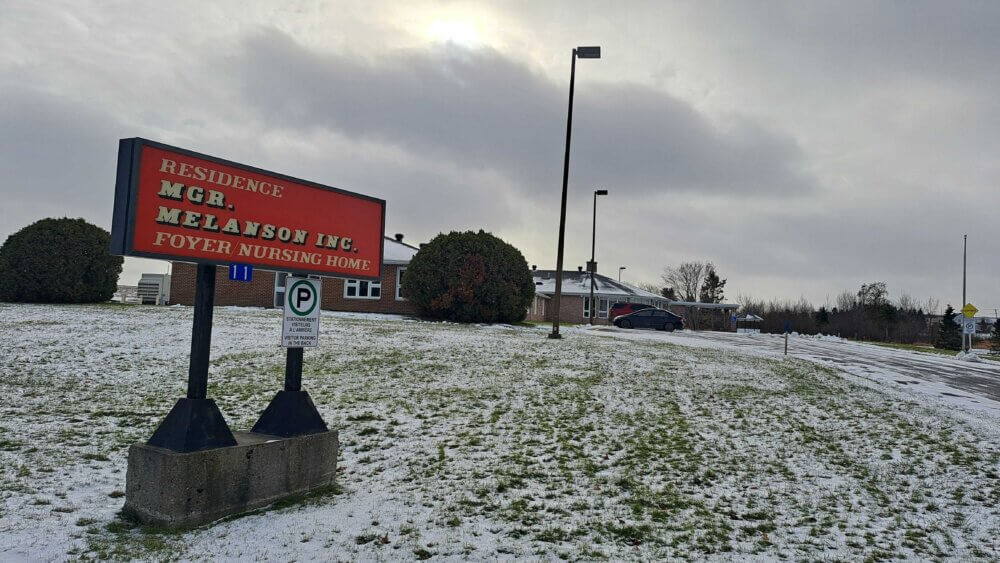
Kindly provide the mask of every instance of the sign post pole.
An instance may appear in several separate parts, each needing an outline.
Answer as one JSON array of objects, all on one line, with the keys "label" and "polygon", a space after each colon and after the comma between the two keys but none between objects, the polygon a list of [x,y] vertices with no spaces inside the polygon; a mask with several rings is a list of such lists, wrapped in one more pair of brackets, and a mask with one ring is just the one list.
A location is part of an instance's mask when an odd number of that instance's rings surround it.
[{"label": "sign post pole", "polygon": [[215,274],[215,266],[200,263],[197,267],[195,300],[194,307],[191,349],[190,356],[187,395],[188,399],[205,399],[207,395],[207,381],[214,306]]},{"label": "sign post pole", "polygon": [[963,319],[963,351],[967,353],[971,351],[973,344],[973,339],[975,332],[975,323],[974,318],[978,310],[972,303],[967,303],[962,307]]},{"label": "sign post pole", "polygon": [[285,375],[285,391],[289,391],[294,392],[301,391],[301,385],[303,361],[303,347],[291,347],[287,349]]},{"label": "sign post pole", "polygon": [[215,265],[199,264],[197,268],[196,288],[187,392],[187,397],[179,400],[148,441],[148,445],[180,452],[190,452],[236,445],[236,440],[214,400],[207,398],[207,383],[213,315],[215,280]]}]

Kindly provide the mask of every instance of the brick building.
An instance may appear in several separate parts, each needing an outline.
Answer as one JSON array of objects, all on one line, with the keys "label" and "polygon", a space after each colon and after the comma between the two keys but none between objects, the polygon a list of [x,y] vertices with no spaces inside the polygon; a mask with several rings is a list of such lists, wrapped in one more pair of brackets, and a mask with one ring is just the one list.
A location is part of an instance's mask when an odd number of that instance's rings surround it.
[{"label": "brick building", "polygon": [[[608,312],[611,305],[617,302],[641,303],[657,307],[666,308],[671,301],[661,296],[599,274],[595,274],[594,304],[598,310],[594,320],[594,324],[608,324]],[[584,323],[589,321],[590,301],[590,274],[580,267],[575,271],[563,271],[560,304],[560,322]],[[556,270],[538,270],[533,267],[532,272],[536,288],[536,303],[540,298],[545,300],[540,314],[529,311],[528,319],[535,321],[555,321],[555,313],[551,298],[555,293]]]},{"label": "brick building", "polygon": [[[326,310],[411,315],[417,315],[416,307],[401,296],[401,286],[404,282],[406,267],[419,249],[403,242],[403,236],[397,234],[395,238],[385,237],[381,283],[322,277],[321,307]],[[706,322],[715,315],[725,320],[736,305],[690,303],[671,301],[661,296],[596,273],[593,305],[597,308],[594,324],[609,324],[608,312],[611,305],[617,302],[641,303],[670,310],[686,318],[688,328],[706,328],[717,323]],[[286,273],[255,269],[252,282],[229,281],[227,267],[220,265],[217,269],[215,305],[226,306],[282,307]],[[589,274],[578,267],[577,271],[563,271],[560,322],[588,323],[590,283]],[[538,270],[532,267],[536,295],[527,311],[526,321],[553,322],[555,314],[552,297],[555,292],[555,270]],[[193,305],[197,267],[190,263],[173,262],[169,304]]]},{"label": "brick building", "polygon": [[547,314],[548,309],[551,305],[551,296],[536,292],[534,299],[531,306],[528,307],[525,319],[527,321],[542,322],[550,319]]},{"label": "brick building", "polygon": [[[593,324],[609,324],[608,316],[611,305],[619,302],[640,303],[668,310],[685,318],[687,329],[735,330],[730,318],[739,305],[722,303],[702,303],[675,301],[599,274],[594,275],[594,302],[590,304],[590,274],[579,267],[576,271],[564,271],[561,290],[560,307],[560,322],[584,323],[589,322],[590,306],[595,306],[597,310]],[[555,321],[551,297],[555,294],[555,270],[538,270],[533,267],[532,272],[536,287],[536,310],[529,309],[528,321]],[[537,304],[540,299],[547,300],[539,310]]]},{"label": "brick building", "polygon": [[[418,249],[403,242],[403,235],[397,234],[395,238],[384,237],[383,264],[381,282],[322,277],[321,308],[329,310],[413,315],[417,312],[415,307],[401,296],[401,290],[406,268]],[[283,304],[286,273],[261,270],[254,270],[252,282],[229,281],[227,266],[219,266],[216,271],[215,305],[224,306],[279,307]],[[196,264],[173,262],[172,269],[170,304],[192,305],[194,301]]]}]

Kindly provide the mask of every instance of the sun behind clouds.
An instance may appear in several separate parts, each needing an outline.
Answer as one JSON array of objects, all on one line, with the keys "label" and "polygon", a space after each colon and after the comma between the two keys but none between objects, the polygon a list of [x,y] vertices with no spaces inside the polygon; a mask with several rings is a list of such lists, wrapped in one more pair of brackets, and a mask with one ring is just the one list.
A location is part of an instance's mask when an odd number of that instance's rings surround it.
[{"label": "sun behind clouds", "polygon": [[438,19],[431,22],[426,29],[426,34],[431,41],[439,43],[452,43],[463,47],[472,48],[483,46],[483,39],[479,31],[474,24],[466,21],[451,19]]}]

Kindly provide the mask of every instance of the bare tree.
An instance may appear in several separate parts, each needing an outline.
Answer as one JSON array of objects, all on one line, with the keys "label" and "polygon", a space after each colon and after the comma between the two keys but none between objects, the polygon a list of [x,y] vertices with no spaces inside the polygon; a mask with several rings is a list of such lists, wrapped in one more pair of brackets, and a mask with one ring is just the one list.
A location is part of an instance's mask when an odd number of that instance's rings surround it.
[{"label": "bare tree", "polygon": [[904,293],[898,298],[898,305],[899,309],[906,311],[916,311],[921,308],[921,304],[914,298],[908,294]]},{"label": "bare tree", "polygon": [[700,287],[704,279],[707,268],[711,263],[697,262],[683,262],[677,267],[669,267],[665,268],[661,278],[667,286],[672,287],[677,291],[678,295],[686,301],[693,302],[697,300]]},{"label": "bare tree", "polygon": [[845,290],[838,295],[836,301],[838,310],[844,312],[853,310],[857,304],[857,297],[852,293]]},{"label": "bare tree", "polygon": [[762,300],[755,299],[751,296],[740,293],[736,297],[736,301],[743,313],[749,313],[759,315],[764,313],[767,307],[766,303]]},{"label": "bare tree", "polygon": [[939,308],[940,304],[939,300],[932,297],[929,297],[924,308],[926,314],[932,315],[936,315]]},{"label": "bare tree", "polygon": [[643,290],[657,295],[661,295],[661,285],[659,284],[647,282],[640,282],[636,286]]}]

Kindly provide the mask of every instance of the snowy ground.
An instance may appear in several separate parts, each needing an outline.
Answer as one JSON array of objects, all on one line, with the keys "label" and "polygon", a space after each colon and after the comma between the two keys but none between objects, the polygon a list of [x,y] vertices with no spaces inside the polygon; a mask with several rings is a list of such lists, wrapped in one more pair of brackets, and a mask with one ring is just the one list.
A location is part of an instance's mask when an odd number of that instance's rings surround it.
[{"label": "snowy ground", "polygon": [[[960,407],[967,412],[985,411],[984,419],[990,427],[995,424],[996,416],[1000,416],[1000,363],[995,356],[987,356],[984,350],[977,350],[976,359],[988,359],[973,362],[962,360],[957,356],[897,349],[824,335],[804,336],[794,334],[789,337],[788,355],[842,370],[880,384],[888,383],[892,386],[909,386],[911,391],[939,403]],[[686,332],[654,336],[647,332],[638,333],[632,338],[651,338],[684,345],[739,350],[746,353],[767,357],[779,357],[784,355],[784,335],[762,334],[739,334],[724,332]]]},{"label": "snowy ground", "polygon": [[[146,439],[185,388],[191,308],[0,306],[0,560],[102,558],[270,560],[529,559],[763,559],[998,558],[1000,486],[999,412],[990,400],[947,402],[948,396],[897,383],[892,369],[836,371],[826,359],[778,358],[769,343],[752,347],[726,337],[565,327],[562,341],[545,339],[548,328],[463,326],[354,315],[325,315],[320,349],[307,351],[304,382],[330,426],[341,431],[343,472],[336,491],[177,535],[139,528],[119,518],[127,446]],[[209,389],[234,429],[248,428],[282,383],[283,351],[278,346],[281,319],[275,311],[218,308]]]}]

